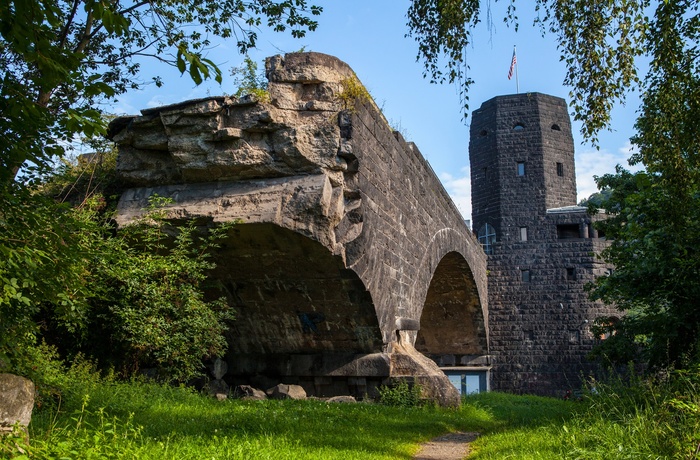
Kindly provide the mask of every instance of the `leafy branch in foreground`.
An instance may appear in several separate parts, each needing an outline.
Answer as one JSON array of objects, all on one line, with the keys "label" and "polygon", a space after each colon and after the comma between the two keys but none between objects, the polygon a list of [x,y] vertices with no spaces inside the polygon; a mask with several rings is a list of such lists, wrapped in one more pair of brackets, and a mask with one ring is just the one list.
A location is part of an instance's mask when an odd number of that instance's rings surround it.
[{"label": "leafy branch in foreground", "polygon": [[[654,27],[645,13],[651,1],[621,0],[611,2],[603,1],[577,0],[562,2],[550,0],[537,0],[534,4],[510,0],[503,19],[505,23],[519,27],[516,5],[522,4],[534,8],[538,16],[533,25],[539,26],[544,33],[551,33],[556,38],[561,60],[565,63],[567,71],[564,84],[571,88],[570,94],[575,119],[583,122],[582,131],[585,138],[596,142],[598,131],[610,127],[610,112],[614,104],[624,102],[627,92],[641,83],[637,74],[636,59],[646,51],[647,32]],[[468,75],[469,63],[468,52],[473,42],[474,32],[485,16],[490,27],[491,3],[478,0],[412,0],[407,14],[409,31],[407,35],[414,38],[418,45],[417,60],[424,64],[424,76],[434,83],[454,83],[458,85],[463,107],[463,118],[467,120],[469,108],[468,90],[474,82]]]},{"label": "leafy branch in foreground", "polygon": [[[265,0],[180,0],[128,1],[59,0],[54,2],[34,0],[11,0],[0,7],[0,111],[7,116],[0,119],[0,184],[6,184],[13,180],[19,169],[28,162],[43,170],[50,168],[52,158],[63,154],[65,145],[80,135],[104,134],[105,126],[96,104],[144,84],[139,78],[142,58],[151,58],[176,67],[182,73],[188,72],[196,85],[209,77],[221,82],[221,71],[205,54],[215,37],[235,40],[240,53],[244,53],[257,42],[257,28],[263,24],[278,32],[290,31],[294,37],[301,37],[318,26],[312,18],[323,10],[302,0],[269,1]],[[161,77],[153,76],[154,83],[163,85]]]}]

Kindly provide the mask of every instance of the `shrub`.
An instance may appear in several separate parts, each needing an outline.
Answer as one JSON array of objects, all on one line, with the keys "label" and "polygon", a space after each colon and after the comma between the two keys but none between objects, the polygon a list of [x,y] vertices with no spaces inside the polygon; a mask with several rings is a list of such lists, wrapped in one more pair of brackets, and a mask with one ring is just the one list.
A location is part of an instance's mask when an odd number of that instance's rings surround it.
[{"label": "shrub", "polygon": [[389,385],[384,385],[379,387],[379,402],[384,405],[400,407],[416,407],[421,405],[421,389],[419,385],[415,384],[410,385],[406,380],[400,380]]}]

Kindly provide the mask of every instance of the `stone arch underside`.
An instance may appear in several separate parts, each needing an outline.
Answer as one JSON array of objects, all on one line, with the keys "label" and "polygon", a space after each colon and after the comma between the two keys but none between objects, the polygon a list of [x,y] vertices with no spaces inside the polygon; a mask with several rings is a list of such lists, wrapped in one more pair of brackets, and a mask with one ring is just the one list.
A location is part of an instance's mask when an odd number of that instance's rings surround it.
[{"label": "stone arch underside", "polygon": [[488,352],[486,325],[475,281],[470,268],[463,256],[456,252],[449,252],[442,258],[434,272],[427,293],[420,320],[420,329],[417,334],[415,348],[432,359],[440,366],[453,366],[481,364]]},{"label": "stone arch underside", "polygon": [[263,387],[277,383],[295,383],[303,385],[308,393],[323,396],[329,394],[366,391],[367,377],[375,379],[378,385],[390,372],[382,350],[383,342],[372,297],[354,271],[345,268],[341,259],[319,243],[296,232],[268,223],[236,224],[216,255],[217,269],[210,275],[216,287],[211,294],[224,295],[235,309],[236,317],[231,325],[227,358],[231,383],[252,383]]}]

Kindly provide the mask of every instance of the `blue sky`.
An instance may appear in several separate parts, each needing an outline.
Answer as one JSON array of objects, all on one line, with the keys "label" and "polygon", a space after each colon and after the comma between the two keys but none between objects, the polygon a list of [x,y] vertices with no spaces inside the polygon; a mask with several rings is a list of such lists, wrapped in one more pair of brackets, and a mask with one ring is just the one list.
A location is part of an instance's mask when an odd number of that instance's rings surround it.
[{"label": "blue sky", "polygon": [[[287,34],[261,30],[257,48],[248,54],[259,63],[267,56],[304,49],[334,55],[350,65],[367,88],[394,128],[400,130],[408,140],[415,142],[434,170],[466,219],[471,219],[468,152],[469,126],[462,121],[458,92],[454,86],[430,84],[422,75],[423,64],[416,62],[417,45],[412,38],[405,38],[409,0],[314,1],[324,7],[317,30],[300,39],[293,39]],[[501,20],[507,2],[492,2],[493,27],[489,28],[484,20],[476,32],[473,45],[468,50],[470,68],[469,74],[475,81],[469,93],[471,112],[493,96],[516,93],[515,79],[508,80],[507,76],[514,45],[517,45],[519,92],[541,92],[568,99],[568,89],[562,85],[565,73],[552,35],[542,37],[539,28],[532,26],[534,14],[529,5],[518,8],[520,27],[517,32]],[[154,62],[143,64],[141,77],[145,82],[155,75],[163,76],[165,84],[161,89],[149,84],[142,90],[124,95],[112,110],[119,114],[135,114],[141,109],[195,98],[235,92],[229,69],[241,65],[243,57],[238,54],[234,43],[214,43],[208,55],[224,72],[223,85],[208,82],[196,87],[186,74],[182,77],[176,70]],[[574,136],[579,200],[596,191],[593,176],[612,172],[617,163],[625,165],[630,153],[629,141],[639,100],[632,96],[625,107],[617,107],[613,113],[612,132],[600,133],[600,151],[582,142],[578,124],[574,124]]]}]

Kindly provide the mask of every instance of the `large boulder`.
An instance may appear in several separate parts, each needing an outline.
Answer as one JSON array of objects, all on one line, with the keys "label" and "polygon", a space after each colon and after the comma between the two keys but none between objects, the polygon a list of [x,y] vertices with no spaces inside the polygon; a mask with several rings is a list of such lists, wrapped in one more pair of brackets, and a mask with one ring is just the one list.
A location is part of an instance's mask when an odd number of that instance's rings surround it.
[{"label": "large boulder", "polygon": [[305,391],[301,386],[297,385],[280,384],[267,390],[267,395],[272,399],[289,399],[302,400],[307,398],[307,395]]},{"label": "large boulder", "polygon": [[0,432],[5,431],[11,431],[13,426],[18,422],[25,427],[30,423],[34,402],[35,390],[33,382],[25,378],[10,374],[4,373],[0,375]]},{"label": "large boulder", "polygon": [[268,398],[265,392],[259,389],[253,387],[249,385],[240,385],[235,388],[234,394],[235,396],[245,400],[264,400]]},{"label": "large boulder", "polygon": [[391,355],[391,378],[402,378],[411,380],[421,388],[421,398],[433,401],[444,407],[459,407],[461,400],[460,394],[441,369],[431,360],[419,352],[402,336],[398,342],[394,345],[394,349]]},{"label": "large boulder", "polygon": [[220,379],[210,381],[207,385],[207,390],[210,396],[215,397],[220,400],[226,399],[228,395],[229,391],[229,386],[225,381]]}]

